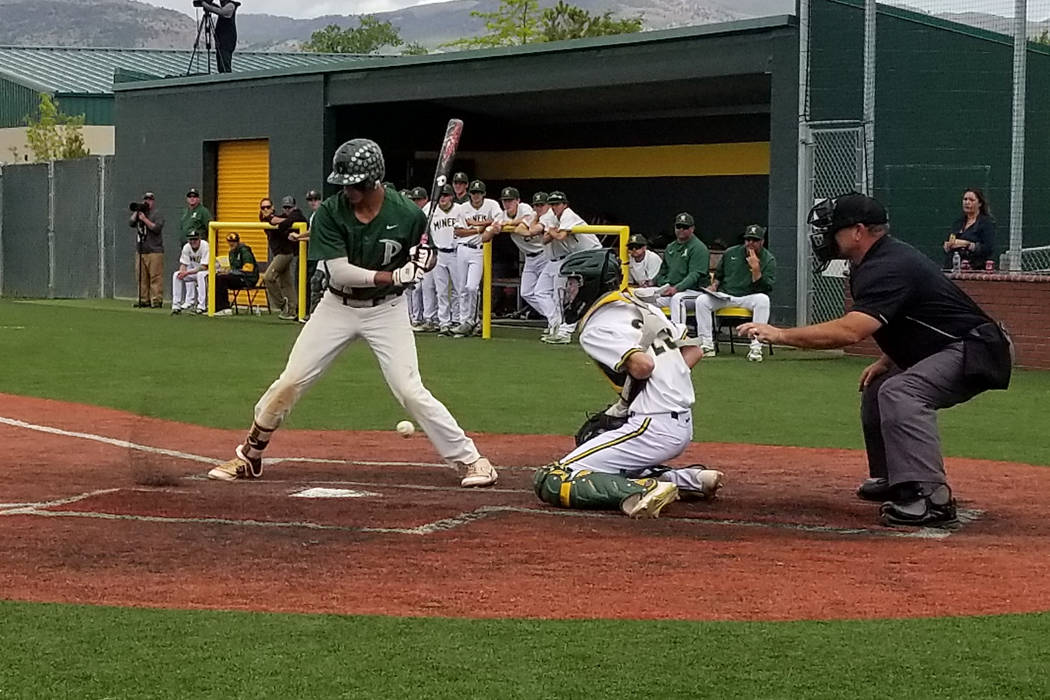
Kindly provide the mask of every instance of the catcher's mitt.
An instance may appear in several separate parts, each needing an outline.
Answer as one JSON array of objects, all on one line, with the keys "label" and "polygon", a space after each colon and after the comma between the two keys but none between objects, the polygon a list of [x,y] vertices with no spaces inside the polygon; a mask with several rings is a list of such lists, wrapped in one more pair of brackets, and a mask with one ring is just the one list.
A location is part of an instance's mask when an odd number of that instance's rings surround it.
[{"label": "catcher's mitt", "polygon": [[600,434],[610,430],[618,429],[627,422],[627,418],[610,415],[604,411],[587,415],[587,418],[575,435],[575,443],[577,447]]}]

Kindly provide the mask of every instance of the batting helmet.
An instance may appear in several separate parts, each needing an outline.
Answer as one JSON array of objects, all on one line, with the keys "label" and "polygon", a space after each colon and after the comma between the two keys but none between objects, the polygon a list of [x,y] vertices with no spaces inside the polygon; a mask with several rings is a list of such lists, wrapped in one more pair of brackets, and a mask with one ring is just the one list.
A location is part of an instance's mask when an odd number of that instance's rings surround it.
[{"label": "batting helmet", "polygon": [[567,257],[558,270],[562,276],[566,278],[566,285],[560,290],[564,321],[571,324],[581,320],[591,305],[607,293],[620,287],[622,279],[621,263],[613,250],[602,248],[575,252]]},{"label": "batting helmet", "polygon": [[358,138],[346,142],[337,149],[333,157],[332,173],[328,176],[327,181],[332,184],[345,186],[366,183],[377,183],[383,180],[385,173],[385,165],[382,150],[373,140]]}]

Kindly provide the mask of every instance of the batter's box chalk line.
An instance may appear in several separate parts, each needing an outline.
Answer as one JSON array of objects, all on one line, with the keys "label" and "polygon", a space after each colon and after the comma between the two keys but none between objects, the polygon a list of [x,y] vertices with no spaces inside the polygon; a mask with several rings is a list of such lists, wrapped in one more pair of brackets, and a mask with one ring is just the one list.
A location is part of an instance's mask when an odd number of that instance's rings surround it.
[{"label": "batter's box chalk line", "polygon": [[[40,503],[23,503],[0,505],[0,515],[35,515],[45,517],[77,517],[150,522],[194,523],[254,527],[281,527],[373,533],[424,535],[455,528],[500,513],[540,514],[554,517],[623,518],[618,514],[505,506],[483,506],[457,516],[412,528],[375,528],[329,525],[307,522],[280,522],[210,518],[184,518],[160,516],[146,516],[111,513],[50,510],[56,507],[73,503],[97,495],[114,492],[120,489],[102,489],[59,500]],[[853,528],[780,522],[766,522],[731,519],[696,518],[664,518],[680,523],[790,530],[823,534],[940,539],[946,538],[966,525],[979,519],[984,511],[960,509],[958,513],[959,522],[955,529],[923,528],[916,530]],[[213,465],[221,464],[223,460],[176,450],[170,450],[85,432],[71,431],[0,416],[0,424],[61,436],[92,441],[132,450]],[[411,466],[450,469],[448,465],[441,463],[337,460],[302,457],[285,457],[264,460],[269,464],[284,462],[307,462],[372,466]],[[458,488],[409,485],[388,485],[358,482],[312,482],[320,483],[433,490],[459,490]],[[523,490],[504,490],[486,489],[487,492],[519,492]],[[515,469],[532,470],[536,467],[516,467]]]}]

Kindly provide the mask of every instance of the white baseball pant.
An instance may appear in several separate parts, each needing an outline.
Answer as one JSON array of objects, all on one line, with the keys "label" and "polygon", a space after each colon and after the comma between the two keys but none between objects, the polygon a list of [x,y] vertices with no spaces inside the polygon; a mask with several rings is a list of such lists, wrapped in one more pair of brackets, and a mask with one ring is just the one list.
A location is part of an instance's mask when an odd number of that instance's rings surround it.
[{"label": "white baseball pant", "polygon": [[[713,328],[712,311],[731,306],[747,308],[752,312],[754,323],[768,323],[770,312],[770,297],[762,292],[738,297],[732,296],[727,300],[721,300],[706,294],[696,299],[696,315],[698,336],[702,344],[713,344]],[[751,343],[761,347],[761,343]]]},{"label": "white baseball pant", "polygon": [[548,330],[557,333],[562,325],[562,316],[561,301],[559,292],[563,285],[559,270],[563,259],[546,261],[535,286],[534,296],[541,308],[536,309],[548,319]]},{"label": "white baseball pant", "polygon": [[540,279],[547,263],[544,255],[540,254],[531,257],[526,255],[521,274],[519,292],[521,299],[544,317],[549,318],[550,310],[546,303],[546,298],[539,294]]},{"label": "white baseball pant", "polygon": [[384,378],[396,399],[425,433],[441,457],[451,464],[457,462],[472,463],[480,457],[473,441],[466,435],[446,407],[425,388],[419,374],[415,338],[409,323],[406,304],[402,297],[395,297],[374,307],[345,306],[341,298],[328,290],[301,331],[290,353],[286,368],[264,394],[255,407],[255,421],[260,426],[279,426],[298,400],[323,374],[349,344],[359,338],[363,338],[377,358]]},{"label": "white baseball pant", "polygon": [[[661,465],[681,454],[692,439],[691,410],[685,409],[674,416],[669,413],[630,416],[622,427],[599,434],[581,445],[560,460],[559,464],[574,470],[587,469],[597,472],[620,474],[628,478],[643,477],[648,469]],[[699,477],[700,468],[673,469],[658,476],[658,480],[671,482],[684,489],[702,491],[703,485]]]},{"label": "white baseball pant", "polygon": [[454,250],[447,252],[439,250],[436,266],[432,272],[434,281],[437,311],[437,324],[441,327],[448,327],[460,324],[459,303],[459,288],[456,284],[456,266],[457,254]]},{"label": "white baseball pant", "polygon": [[411,324],[420,326],[423,322],[423,286],[421,282],[405,292],[404,296],[406,300],[409,319]]},{"label": "white baseball pant", "polygon": [[172,309],[185,305],[186,309],[187,308],[197,303],[197,273],[190,273],[180,280],[177,270],[172,276]]},{"label": "white baseball pant", "polygon": [[475,324],[478,320],[478,303],[483,270],[483,256],[481,248],[471,248],[465,245],[461,245],[457,248],[454,286],[458,288],[459,294],[459,314],[461,322]]},{"label": "white baseball pant", "polygon": [[207,312],[208,294],[208,270],[201,270],[195,274],[196,279],[197,299],[197,308],[202,312]]}]

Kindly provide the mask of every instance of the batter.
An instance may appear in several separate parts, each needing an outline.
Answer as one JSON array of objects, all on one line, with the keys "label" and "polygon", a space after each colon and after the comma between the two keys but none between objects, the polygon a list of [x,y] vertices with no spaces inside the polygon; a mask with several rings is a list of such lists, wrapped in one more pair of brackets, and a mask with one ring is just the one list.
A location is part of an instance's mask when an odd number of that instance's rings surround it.
[{"label": "batter", "polygon": [[494,467],[479,452],[444,405],[434,398],[421,382],[414,338],[402,294],[406,288],[418,283],[437,260],[433,249],[419,244],[427,218],[421,209],[389,187],[382,187],[385,167],[382,151],[376,143],[367,139],[353,139],[338,147],[327,182],[343,186],[343,191],[327,199],[315,213],[311,238],[330,282],[326,293],[297,338],[284,371],[256,404],[253,423],[244,443],[236,448],[234,458],[210,471],[208,477],[228,481],[262,476],[262,455],[271,438],[303,393],[320,377],[350,343],[362,337],[375,354],[384,377],[393,394],[447,462],[463,471],[462,487],[488,486],[498,479]]}]

